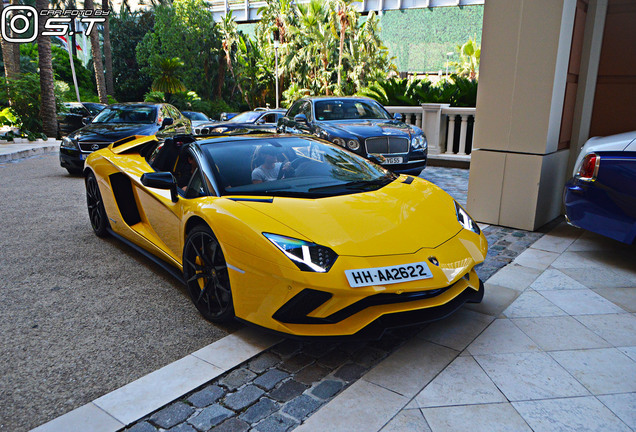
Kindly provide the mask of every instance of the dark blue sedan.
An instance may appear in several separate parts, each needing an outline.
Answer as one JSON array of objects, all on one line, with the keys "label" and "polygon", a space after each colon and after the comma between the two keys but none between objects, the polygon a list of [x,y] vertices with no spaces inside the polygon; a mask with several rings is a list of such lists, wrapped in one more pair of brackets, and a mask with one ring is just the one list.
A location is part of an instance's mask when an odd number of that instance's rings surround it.
[{"label": "dark blue sedan", "polygon": [[397,172],[419,174],[426,165],[427,159],[427,140],[420,128],[403,123],[399,114],[392,117],[383,106],[373,99],[361,97],[307,97],[294,102],[280,122],[278,132],[312,134],[346,148],[360,155],[380,164],[386,168]]},{"label": "dark blue sedan", "polygon": [[636,131],[612,136],[591,138],[583,147],[575,165],[574,177],[566,184],[564,192],[564,201],[567,219],[570,224],[628,244],[634,244],[636,239]]}]

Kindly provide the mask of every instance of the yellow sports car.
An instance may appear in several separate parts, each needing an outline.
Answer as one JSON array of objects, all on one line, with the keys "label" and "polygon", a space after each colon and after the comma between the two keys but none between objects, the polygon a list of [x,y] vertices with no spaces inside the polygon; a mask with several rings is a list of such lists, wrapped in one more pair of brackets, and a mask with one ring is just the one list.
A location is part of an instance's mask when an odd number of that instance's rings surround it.
[{"label": "yellow sports car", "polygon": [[97,236],[112,235],[156,258],[184,280],[193,303],[205,318],[215,322],[236,318],[246,322],[296,336],[352,336],[378,338],[385,329],[435,320],[450,314],[466,302],[481,302],[484,288],[474,268],[486,258],[487,242],[476,223],[456,201],[438,187],[418,177],[395,174],[347,150],[310,136],[268,135],[223,136],[198,141],[190,136],[179,136],[160,141],[153,137],[128,137],[89,155],[84,169],[89,217]]}]

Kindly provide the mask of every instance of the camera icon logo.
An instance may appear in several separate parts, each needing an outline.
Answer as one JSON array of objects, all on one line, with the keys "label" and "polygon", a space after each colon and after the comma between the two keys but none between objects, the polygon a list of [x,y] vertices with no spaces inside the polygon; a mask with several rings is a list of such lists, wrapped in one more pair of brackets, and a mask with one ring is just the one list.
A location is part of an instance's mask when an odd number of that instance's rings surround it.
[{"label": "camera icon logo", "polygon": [[39,17],[36,8],[28,5],[9,5],[5,6],[0,17],[0,24],[1,36],[5,41],[15,43],[25,43],[32,42],[37,38],[38,32]]}]

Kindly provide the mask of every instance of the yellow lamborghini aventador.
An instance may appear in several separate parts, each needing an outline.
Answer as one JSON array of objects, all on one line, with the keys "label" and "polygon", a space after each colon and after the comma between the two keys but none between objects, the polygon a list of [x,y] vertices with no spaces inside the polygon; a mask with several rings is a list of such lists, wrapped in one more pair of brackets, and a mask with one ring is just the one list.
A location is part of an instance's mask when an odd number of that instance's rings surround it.
[{"label": "yellow lamborghini aventador", "polygon": [[466,302],[480,302],[483,296],[483,286],[474,268],[486,258],[487,241],[467,212],[445,192],[423,179],[393,173],[349,151],[313,137],[280,135],[224,136],[198,141],[187,135],[159,141],[154,137],[129,137],[89,155],[84,170],[90,221],[97,236],[112,235],[152,256],[182,278],[196,307],[205,318],[215,322],[236,318],[263,327],[298,336],[380,336],[385,329],[435,320],[450,314]]}]

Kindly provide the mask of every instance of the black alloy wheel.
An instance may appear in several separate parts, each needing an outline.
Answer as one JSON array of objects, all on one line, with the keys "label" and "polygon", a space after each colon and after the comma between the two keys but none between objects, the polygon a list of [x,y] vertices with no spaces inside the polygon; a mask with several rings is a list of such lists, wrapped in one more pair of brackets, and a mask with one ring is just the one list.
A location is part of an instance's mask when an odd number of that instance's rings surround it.
[{"label": "black alloy wheel", "polygon": [[86,188],[86,195],[89,218],[93,229],[95,233],[98,237],[104,237],[108,234],[107,230],[109,225],[96,177],[92,172],[89,172],[85,180]]},{"label": "black alloy wheel", "polygon": [[215,322],[225,322],[234,317],[234,311],[227,264],[219,243],[211,230],[206,226],[201,225],[192,229],[186,240],[183,255],[183,270],[188,292],[193,302],[201,314],[208,320]]}]

